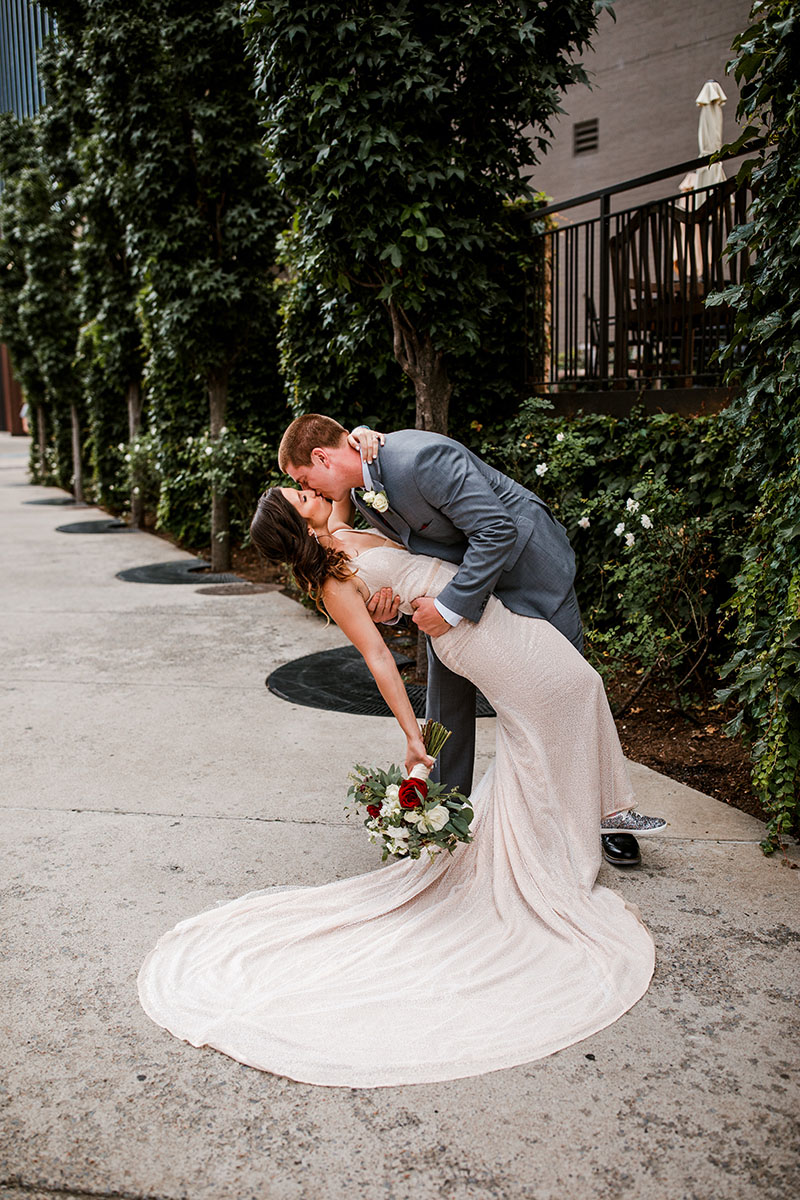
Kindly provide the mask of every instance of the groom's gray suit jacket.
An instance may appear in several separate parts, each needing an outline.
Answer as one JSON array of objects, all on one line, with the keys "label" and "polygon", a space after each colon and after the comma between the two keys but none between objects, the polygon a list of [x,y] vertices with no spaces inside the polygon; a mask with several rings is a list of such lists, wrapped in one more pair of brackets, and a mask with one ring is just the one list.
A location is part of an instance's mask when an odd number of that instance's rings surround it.
[{"label": "groom's gray suit jacket", "polygon": [[[376,462],[368,468],[374,488],[385,489],[390,508],[382,515],[353,492],[354,502],[371,525],[415,553],[438,557],[461,565],[453,579],[437,597],[437,601],[465,618],[478,622],[492,592],[513,612],[550,621],[580,650],[582,646],[581,619],[573,587],[574,555],[563,528],[537,496],[486,464],[457,442],[437,434],[408,430],[389,434]],[[428,639],[429,673],[425,714],[452,730],[432,774],[468,794],[472,784],[475,738],[475,687],[470,681],[448,670],[435,655],[436,639]]]},{"label": "groom's gray suit jacket", "polygon": [[[549,620],[572,594],[575,566],[574,554],[563,528],[540,498],[478,458],[464,446],[445,436],[417,430],[404,430],[389,434],[377,460],[368,467],[375,488],[385,490],[390,508],[382,515],[353,492],[354,501],[369,523],[416,554],[424,554],[460,564],[457,574],[437,597],[443,606],[477,623],[492,592],[513,612]],[[581,626],[575,605],[578,636]]]}]

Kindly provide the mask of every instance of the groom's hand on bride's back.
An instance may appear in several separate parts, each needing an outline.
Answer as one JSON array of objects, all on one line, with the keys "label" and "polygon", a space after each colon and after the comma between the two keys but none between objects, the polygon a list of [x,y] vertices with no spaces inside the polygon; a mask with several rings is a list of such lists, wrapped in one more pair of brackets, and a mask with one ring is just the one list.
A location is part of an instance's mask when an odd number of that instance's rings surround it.
[{"label": "groom's hand on bride's back", "polygon": [[377,624],[395,623],[399,614],[400,597],[394,594],[392,588],[384,587],[372,595],[367,602],[367,609],[373,621]]}]

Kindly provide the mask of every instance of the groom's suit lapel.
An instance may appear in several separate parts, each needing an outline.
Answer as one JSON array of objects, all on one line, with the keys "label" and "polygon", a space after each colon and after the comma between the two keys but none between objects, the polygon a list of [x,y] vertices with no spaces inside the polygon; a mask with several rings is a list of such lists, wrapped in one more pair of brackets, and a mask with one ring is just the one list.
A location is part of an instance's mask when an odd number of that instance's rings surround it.
[{"label": "groom's suit lapel", "polygon": [[[356,507],[370,524],[394,540],[400,541],[408,548],[411,529],[407,522],[391,508],[391,497],[387,496],[390,506],[386,512],[380,513],[373,507],[365,504],[355,489],[351,494]],[[365,490],[384,491],[384,486],[380,473],[378,460],[369,465],[362,462]]]}]

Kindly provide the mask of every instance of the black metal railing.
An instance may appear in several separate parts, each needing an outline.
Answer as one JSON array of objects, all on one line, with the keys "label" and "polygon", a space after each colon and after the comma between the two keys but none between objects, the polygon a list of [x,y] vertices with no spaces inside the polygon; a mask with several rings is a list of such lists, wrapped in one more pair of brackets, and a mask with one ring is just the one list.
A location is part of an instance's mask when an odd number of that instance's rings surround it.
[{"label": "black metal railing", "polygon": [[[536,218],[551,216],[556,225],[540,235],[544,240],[544,295],[535,299],[539,317],[544,323],[545,354],[538,353],[528,362],[528,386],[548,393],[678,387],[715,387],[721,384],[722,369],[715,359],[716,351],[730,339],[734,314],[727,305],[705,307],[709,293],[741,279],[748,264],[745,252],[725,257],[723,251],[732,228],[746,220],[751,197],[749,184],[730,179],[711,186],[667,196],[612,212],[612,197],[706,166],[708,159],[696,159],[535,211]],[[597,201],[598,215],[570,223],[564,213]]]}]

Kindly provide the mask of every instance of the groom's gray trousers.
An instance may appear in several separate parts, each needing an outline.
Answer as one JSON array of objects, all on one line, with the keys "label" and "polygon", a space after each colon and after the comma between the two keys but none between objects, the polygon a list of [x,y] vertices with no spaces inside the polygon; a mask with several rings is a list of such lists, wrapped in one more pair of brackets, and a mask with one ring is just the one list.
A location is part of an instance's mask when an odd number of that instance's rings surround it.
[{"label": "groom's gray trousers", "polygon": [[[472,788],[475,752],[476,723],[475,719],[476,689],[473,683],[449,670],[435,654],[436,639],[427,637],[428,663],[428,679],[426,717],[438,721],[448,729],[458,733],[448,739],[430,776],[435,780],[441,780],[468,796]],[[582,653],[583,649],[583,631],[577,599],[573,588],[563,603],[548,620]]]}]

